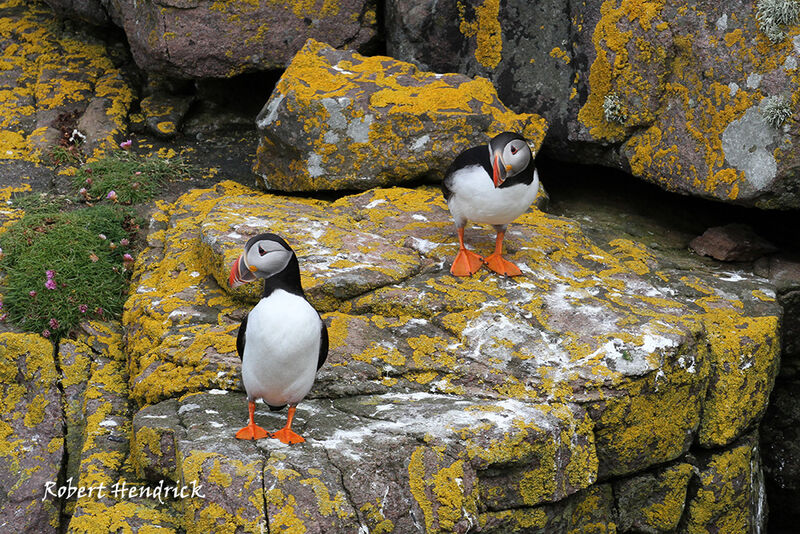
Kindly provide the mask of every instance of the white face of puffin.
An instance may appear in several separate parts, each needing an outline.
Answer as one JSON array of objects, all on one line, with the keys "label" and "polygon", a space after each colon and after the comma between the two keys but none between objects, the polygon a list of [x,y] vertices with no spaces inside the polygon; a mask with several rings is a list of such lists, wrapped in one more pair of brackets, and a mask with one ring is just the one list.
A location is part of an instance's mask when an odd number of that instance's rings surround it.
[{"label": "white face of puffin", "polygon": [[284,270],[288,264],[294,252],[285,248],[281,243],[268,239],[262,239],[249,244],[244,253],[233,263],[229,280],[229,285],[235,288],[247,282],[253,281],[259,278],[268,278]]},{"label": "white face of puffin", "polygon": [[532,158],[532,154],[529,146],[521,136],[510,132],[505,132],[492,139],[489,146],[492,154],[493,179],[496,187],[499,187],[506,179],[522,172],[530,163]]}]

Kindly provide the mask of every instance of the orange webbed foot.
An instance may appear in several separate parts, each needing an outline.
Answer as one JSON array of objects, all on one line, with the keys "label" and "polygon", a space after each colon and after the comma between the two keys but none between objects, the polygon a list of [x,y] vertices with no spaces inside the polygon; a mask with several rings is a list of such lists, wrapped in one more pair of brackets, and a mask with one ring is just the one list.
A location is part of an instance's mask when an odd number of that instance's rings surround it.
[{"label": "orange webbed foot", "polygon": [[507,276],[518,276],[522,274],[519,268],[513,263],[503,258],[501,254],[494,253],[486,258],[486,262],[489,269],[499,274]]},{"label": "orange webbed foot", "polygon": [[478,271],[484,261],[481,256],[464,248],[461,247],[453,262],[450,272],[455,276],[469,276]]},{"label": "orange webbed foot", "polygon": [[253,440],[265,438],[269,435],[267,431],[261,427],[252,423],[240,429],[235,436],[237,439],[248,440]]},{"label": "orange webbed foot", "polygon": [[289,428],[284,427],[269,436],[276,439],[286,444],[294,444],[301,443],[305,442],[305,439],[293,431]]}]

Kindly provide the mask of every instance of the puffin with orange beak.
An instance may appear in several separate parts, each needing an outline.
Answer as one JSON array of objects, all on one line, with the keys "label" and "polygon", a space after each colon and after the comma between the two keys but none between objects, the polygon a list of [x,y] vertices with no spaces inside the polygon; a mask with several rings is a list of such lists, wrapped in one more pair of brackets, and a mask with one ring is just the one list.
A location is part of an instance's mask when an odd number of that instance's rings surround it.
[{"label": "puffin with orange beak", "polygon": [[[299,265],[296,255],[284,239],[273,233],[263,233],[252,238],[246,243],[244,252],[231,266],[229,285],[234,287],[260,279],[264,281],[262,298],[241,322],[237,337],[237,351],[242,361],[242,381],[248,397],[249,424],[236,433],[236,438],[245,439],[275,438],[289,445],[306,441],[291,429],[297,404],[305,398],[314,383],[317,371],[326,360],[328,351],[328,331],[319,314],[306,299],[301,283]],[[285,426],[271,435],[254,422],[255,402],[261,398],[273,412],[289,405],[288,418]]]},{"label": "puffin with orange beak", "polygon": [[[503,132],[490,140],[489,144],[470,148],[458,155],[447,170],[442,185],[442,190],[457,229],[459,244],[459,251],[452,264],[451,273],[456,276],[468,276],[474,274],[484,262],[494,272],[508,276],[521,275],[520,269],[501,255],[506,226],[527,210],[536,198],[539,186],[538,174],[535,168],[531,150],[524,137],[512,132]],[[491,224],[497,232],[494,253],[484,259],[479,255],[466,249],[464,242],[464,231],[467,221]]]}]

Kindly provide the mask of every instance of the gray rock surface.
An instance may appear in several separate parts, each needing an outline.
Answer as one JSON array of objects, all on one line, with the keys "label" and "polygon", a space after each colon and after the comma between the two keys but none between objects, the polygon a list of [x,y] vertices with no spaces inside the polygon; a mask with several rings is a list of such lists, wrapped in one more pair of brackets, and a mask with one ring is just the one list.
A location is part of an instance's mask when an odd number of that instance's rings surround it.
[{"label": "gray rock surface", "polygon": [[387,49],[392,56],[438,72],[458,72],[489,77],[497,88],[501,99],[517,112],[537,112],[546,118],[550,127],[545,149],[555,157],[616,167],[672,191],[746,205],[773,208],[800,207],[797,191],[797,114],[787,96],[797,92],[798,36],[791,31],[775,43],[761,30],[753,1],[689,4],[679,1],[640,3],[590,1],[568,4],[552,1],[529,4],[517,1],[463,4],[454,0],[393,0],[387,3]]},{"label": "gray rock surface", "polygon": [[229,77],[243,73],[284,67],[309,37],[323,40],[337,47],[347,46],[360,50],[370,50],[378,33],[377,6],[372,0],[343,0],[335,2],[201,2],[197,0],[146,0],[92,1],[52,0],[47,2],[58,13],[100,25],[110,20],[124,31],[134,59],[143,70],[176,78],[212,78]]},{"label": "gray rock surface", "polygon": [[260,142],[254,169],[267,189],[286,191],[359,190],[405,183],[424,177],[439,178],[456,155],[464,149],[488,142],[488,136],[508,130],[522,132],[536,153],[544,137],[547,125],[539,115],[512,113],[499,99],[488,80],[455,74],[440,75],[419,70],[413,65],[382,56],[366,57],[349,50],[341,51],[310,39],[287,68],[257,119]]}]

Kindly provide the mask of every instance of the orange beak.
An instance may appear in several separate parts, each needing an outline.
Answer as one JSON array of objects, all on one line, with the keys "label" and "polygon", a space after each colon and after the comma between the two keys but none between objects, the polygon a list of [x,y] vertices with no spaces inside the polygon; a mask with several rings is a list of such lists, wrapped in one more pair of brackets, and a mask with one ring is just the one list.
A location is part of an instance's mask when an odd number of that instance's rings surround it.
[{"label": "orange beak", "polygon": [[500,186],[504,182],[509,166],[504,166],[500,161],[500,156],[499,152],[495,152],[492,166],[493,168],[493,181],[496,188]]},{"label": "orange beak", "polygon": [[255,280],[256,278],[249,269],[244,266],[243,255],[240,255],[232,265],[228,283],[231,288],[235,288],[247,282]]}]

